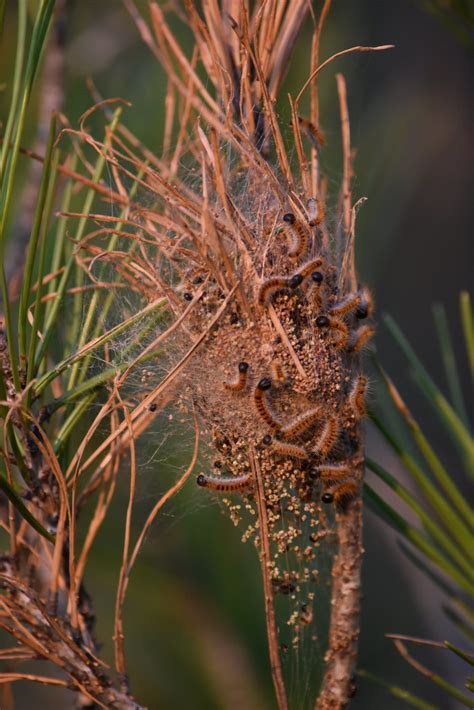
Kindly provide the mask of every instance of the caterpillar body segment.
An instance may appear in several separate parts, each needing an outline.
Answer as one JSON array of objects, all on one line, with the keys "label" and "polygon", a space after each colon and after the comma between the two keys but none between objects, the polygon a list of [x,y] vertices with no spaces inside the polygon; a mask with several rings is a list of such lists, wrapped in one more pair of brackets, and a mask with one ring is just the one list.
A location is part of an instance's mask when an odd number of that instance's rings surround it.
[{"label": "caterpillar body segment", "polygon": [[367,325],[362,326],[352,333],[348,343],[347,350],[352,353],[356,353],[360,351],[374,335],[375,331],[374,327]]},{"label": "caterpillar body segment", "polygon": [[241,361],[238,366],[238,377],[237,381],[232,383],[224,382],[224,388],[230,392],[236,394],[240,393],[244,390],[247,383],[249,366],[247,362]]},{"label": "caterpillar body segment", "polygon": [[320,407],[319,407],[308,410],[295,418],[287,424],[281,427],[280,434],[281,438],[285,440],[298,436],[306,431],[316,422],[321,419],[322,412]]},{"label": "caterpillar body segment", "polygon": [[349,341],[349,328],[343,321],[335,317],[329,317],[325,315],[321,315],[315,320],[316,327],[322,330],[336,331],[337,335],[333,342],[334,347],[338,350],[346,349]]},{"label": "caterpillar body segment", "polygon": [[312,450],[313,453],[316,454],[322,458],[326,457],[334,447],[338,440],[340,427],[337,418],[334,416],[330,416],[324,424],[322,429]]},{"label": "caterpillar body segment", "polygon": [[355,309],[360,305],[361,301],[361,297],[359,293],[348,294],[344,299],[335,304],[329,309],[329,314],[340,317],[346,315]]},{"label": "caterpillar body segment", "polygon": [[305,226],[301,222],[292,212],[283,215],[283,220],[291,231],[292,241],[288,253],[289,256],[293,258],[298,258],[305,254],[308,248],[309,237],[309,233]]},{"label": "caterpillar body segment", "polygon": [[361,418],[365,416],[366,414],[365,398],[368,386],[368,380],[366,376],[362,375],[358,375],[352,384],[349,394],[348,399],[349,404],[355,415],[356,416]]},{"label": "caterpillar body segment", "polygon": [[276,419],[267,402],[265,392],[271,388],[272,384],[268,378],[262,378],[258,383],[254,390],[254,402],[257,412],[262,419],[273,432],[278,431],[281,427],[281,423]]},{"label": "caterpillar body segment", "polygon": [[252,474],[250,472],[236,476],[221,476],[201,474],[197,477],[196,482],[198,486],[221,492],[228,492],[239,491],[250,486],[252,483]]},{"label": "caterpillar body segment", "polygon": [[280,441],[277,439],[273,439],[272,443],[272,447],[275,452],[280,455],[285,457],[294,458],[302,460],[309,460],[309,454],[303,447],[296,445]]}]

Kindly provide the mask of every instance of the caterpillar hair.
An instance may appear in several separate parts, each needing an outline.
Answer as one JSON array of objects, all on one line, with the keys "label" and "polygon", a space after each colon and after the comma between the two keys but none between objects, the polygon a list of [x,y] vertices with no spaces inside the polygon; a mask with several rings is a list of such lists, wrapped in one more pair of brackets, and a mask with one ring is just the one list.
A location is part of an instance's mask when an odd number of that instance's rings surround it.
[{"label": "caterpillar hair", "polygon": [[283,439],[290,439],[301,434],[311,427],[315,422],[321,419],[321,408],[317,407],[309,410],[303,413],[281,428],[280,435]]},{"label": "caterpillar hair", "polygon": [[376,330],[371,326],[365,325],[359,328],[351,334],[351,336],[348,347],[348,351],[354,353],[358,352],[366,345],[370,338],[372,338]]},{"label": "caterpillar hair", "polygon": [[288,255],[293,258],[299,258],[307,251],[309,239],[309,233],[305,226],[297,218],[292,212],[283,215],[283,220],[291,229],[292,242],[288,252]]},{"label": "caterpillar hair", "polygon": [[241,490],[250,486],[252,482],[252,473],[250,472],[237,476],[221,476],[201,474],[197,477],[196,482],[198,486],[221,492],[231,492]]},{"label": "caterpillar hair", "polygon": [[337,316],[343,316],[347,314],[351,311],[355,309],[360,305],[361,301],[361,297],[359,293],[351,293],[339,302],[335,304],[329,309],[329,314]]},{"label": "caterpillar hair", "polygon": [[325,330],[334,330],[338,332],[339,336],[333,342],[334,347],[338,350],[346,349],[349,339],[349,329],[345,323],[337,318],[321,315],[316,318],[315,324],[318,329]]},{"label": "caterpillar hair", "polygon": [[339,433],[339,424],[337,418],[334,416],[330,416],[325,423],[317,440],[315,445],[312,450],[314,454],[317,454],[323,458],[328,455],[335,445],[338,439]]},{"label": "caterpillar hair", "polygon": [[268,406],[265,396],[265,392],[270,389],[272,385],[271,380],[267,378],[263,378],[258,383],[254,391],[254,401],[257,412],[265,423],[269,426],[271,430],[276,431],[281,428],[280,422],[276,419]]},{"label": "caterpillar hair", "polygon": [[303,447],[292,444],[285,443],[276,439],[273,439],[272,446],[273,450],[278,454],[282,456],[304,460],[309,460],[309,454]]},{"label": "caterpillar hair", "polygon": [[249,364],[247,362],[241,361],[238,366],[238,380],[232,383],[224,382],[224,388],[232,393],[239,393],[243,391],[247,383],[248,375]]},{"label": "caterpillar hair", "polygon": [[348,398],[349,403],[355,415],[361,418],[366,415],[365,396],[368,385],[368,380],[366,376],[362,375],[358,375],[355,379],[351,386]]}]

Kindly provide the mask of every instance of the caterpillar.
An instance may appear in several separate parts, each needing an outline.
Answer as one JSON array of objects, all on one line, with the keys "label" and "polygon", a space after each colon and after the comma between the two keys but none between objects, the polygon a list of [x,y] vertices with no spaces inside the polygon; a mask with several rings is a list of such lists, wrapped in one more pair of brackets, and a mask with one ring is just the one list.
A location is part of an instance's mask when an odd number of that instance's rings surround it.
[{"label": "caterpillar", "polygon": [[344,463],[337,463],[335,464],[319,465],[317,468],[320,480],[326,483],[335,483],[344,479],[350,476],[352,471],[351,467]]},{"label": "caterpillar", "polygon": [[355,379],[351,387],[348,398],[349,404],[355,415],[362,418],[366,415],[365,399],[368,383],[367,377],[363,375],[358,375]]},{"label": "caterpillar", "polygon": [[227,492],[238,491],[249,486],[252,481],[252,474],[250,472],[237,476],[219,476],[202,474],[198,475],[196,482],[198,486],[221,492]]},{"label": "caterpillar", "polygon": [[304,432],[321,417],[321,408],[317,407],[309,410],[303,413],[281,428],[280,435],[283,439],[290,439]]},{"label": "caterpillar", "polygon": [[311,284],[308,291],[308,295],[312,303],[313,310],[319,310],[321,306],[322,302],[321,293],[321,287],[324,280],[324,276],[322,272],[316,270],[311,273]]},{"label": "caterpillar", "polygon": [[373,337],[375,330],[372,326],[365,325],[362,326],[352,333],[347,349],[350,353],[356,353],[360,351],[366,344],[371,337]]},{"label": "caterpillar", "polygon": [[333,341],[334,346],[339,350],[346,348],[349,340],[349,330],[345,323],[337,318],[331,318],[325,315],[321,315],[316,318],[315,325],[322,330],[336,330],[340,336]]},{"label": "caterpillar", "polygon": [[329,309],[329,314],[337,316],[343,316],[345,315],[359,306],[361,302],[361,298],[360,294],[356,293],[352,293],[347,295],[344,299],[334,305]]},{"label": "caterpillar", "polygon": [[320,129],[308,120],[298,115],[298,120],[300,127],[305,133],[316,149],[320,149],[325,143],[324,135],[322,133]]},{"label": "caterpillar", "polygon": [[333,494],[334,498],[334,502],[337,508],[344,509],[348,502],[357,496],[359,491],[359,487],[356,481],[355,480],[349,481],[343,483],[334,490]]},{"label": "caterpillar", "polygon": [[326,504],[334,503],[340,511],[344,511],[344,510],[348,503],[358,495],[359,487],[356,481],[350,480],[340,484],[332,490],[325,491],[321,497],[321,501]]},{"label": "caterpillar", "polygon": [[281,276],[277,276],[268,279],[264,281],[260,288],[258,296],[258,303],[262,306],[267,303],[270,297],[274,292],[286,289],[291,288],[289,279],[285,277]]},{"label": "caterpillar", "polygon": [[280,422],[276,419],[267,404],[265,397],[265,392],[271,388],[272,384],[270,379],[266,378],[262,378],[258,383],[254,391],[254,401],[257,412],[266,424],[274,431],[279,430],[281,426]]},{"label": "caterpillar", "polygon": [[233,393],[238,393],[242,392],[246,385],[248,377],[249,364],[245,361],[241,361],[238,366],[238,380],[232,383],[224,382],[224,388],[229,391]]},{"label": "caterpillar", "polygon": [[306,278],[311,274],[316,271],[321,267],[323,263],[323,259],[319,258],[311,260],[305,264],[298,270],[297,275],[301,276],[302,280]]},{"label": "caterpillar", "polygon": [[284,384],[287,379],[285,371],[282,365],[280,360],[276,359],[272,361],[270,366],[272,378],[273,381],[280,384]]},{"label": "caterpillar", "polygon": [[296,445],[290,444],[280,441],[276,439],[273,439],[272,446],[273,450],[277,453],[283,456],[304,460],[308,460],[309,456],[307,451],[302,447]]},{"label": "caterpillar", "polygon": [[283,216],[283,221],[290,226],[292,232],[293,238],[291,245],[288,252],[288,255],[293,258],[298,258],[306,252],[308,247],[309,235],[307,230],[291,211]]},{"label": "caterpillar", "polygon": [[336,443],[339,435],[339,424],[337,418],[334,416],[330,416],[325,423],[314,447],[313,448],[313,453],[317,454],[323,458],[328,455]]},{"label": "caterpillar", "polygon": [[356,310],[355,314],[358,319],[364,319],[372,316],[373,310],[373,300],[372,295],[368,287],[365,286],[360,289],[359,293],[361,298],[360,304]]}]

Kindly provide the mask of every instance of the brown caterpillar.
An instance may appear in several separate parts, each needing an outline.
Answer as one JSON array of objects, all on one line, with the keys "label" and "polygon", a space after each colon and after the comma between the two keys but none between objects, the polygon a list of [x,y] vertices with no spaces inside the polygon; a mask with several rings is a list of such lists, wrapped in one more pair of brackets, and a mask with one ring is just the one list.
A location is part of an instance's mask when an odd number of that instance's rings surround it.
[{"label": "brown caterpillar", "polygon": [[359,291],[361,299],[360,304],[357,309],[355,313],[356,317],[360,319],[370,318],[373,312],[373,300],[372,295],[368,287],[364,286]]},{"label": "brown caterpillar", "polygon": [[280,435],[283,439],[290,439],[297,436],[305,431],[321,418],[321,408],[317,407],[309,410],[307,412],[303,413],[281,428]]},{"label": "brown caterpillar", "polygon": [[304,460],[308,460],[309,456],[307,451],[302,447],[295,445],[282,442],[276,439],[273,439],[272,446],[273,450],[277,453],[283,456]]},{"label": "brown caterpillar", "polygon": [[263,306],[269,299],[272,294],[277,291],[289,288],[290,287],[288,278],[281,276],[277,276],[268,279],[264,281],[260,288],[258,296],[258,303]]},{"label": "brown caterpillar", "polygon": [[271,388],[272,384],[270,379],[266,378],[262,378],[258,383],[254,391],[254,401],[257,412],[266,424],[274,431],[279,430],[281,426],[280,422],[276,419],[266,403],[265,396],[265,392]]},{"label": "brown caterpillar", "polygon": [[311,284],[308,290],[308,298],[311,300],[313,309],[315,310],[319,310],[321,306],[322,302],[321,293],[321,287],[324,280],[324,276],[321,272],[316,270],[311,273]]},{"label": "brown caterpillar", "polygon": [[317,454],[323,458],[328,455],[336,443],[339,435],[339,424],[337,418],[334,416],[330,416],[325,423],[314,447],[313,448],[313,453]]},{"label": "brown caterpillar", "polygon": [[276,359],[272,361],[270,366],[272,378],[273,381],[280,384],[284,384],[287,379],[286,374],[280,360]]},{"label": "brown caterpillar", "polygon": [[218,476],[201,474],[197,477],[196,482],[198,486],[208,488],[215,491],[226,492],[238,491],[249,486],[252,481],[252,475],[250,471],[248,473],[237,476]]},{"label": "brown caterpillar", "polygon": [[352,471],[351,467],[344,463],[320,465],[317,468],[320,480],[327,484],[340,482],[342,480],[350,476]]},{"label": "brown caterpillar", "polygon": [[343,509],[347,504],[351,500],[357,496],[359,491],[359,487],[356,481],[348,481],[343,483],[337,488],[333,491],[334,499],[337,508]]},{"label": "brown caterpillar", "polygon": [[339,337],[332,341],[337,350],[345,349],[349,340],[349,329],[345,323],[337,318],[331,318],[325,315],[321,315],[316,318],[315,325],[322,330],[335,330],[339,333]]},{"label": "brown caterpillar", "polygon": [[224,382],[224,388],[229,391],[233,393],[238,393],[242,392],[245,387],[247,383],[248,375],[249,364],[245,361],[241,361],[238,366],[238,371],[239,373],[237,382],[232,383]]},{"label": "brown caterpillar", "polygon": [[307,230],[291,211],[283,216],[283,221],[290,226],[292,233],[292,242],[288,252],[288,255],[293,258],[298,258],[306,252],[308,247],[309,235]]},{"label": "brown caterpillar", "polygon": [[349,502],[358,495],[359,486],[356,481],[347,481],[342,483],[333,490],[329,490],[323,493],[321,499],[323,503],[329,504],[334,502],[337,508],[343,511]]},{"label": "brown caterpillar", "polygon": [[348,351],[354,353],[359,352],[366,344],[371,337],[373,337],[375,330],[372,326],[366,325],[362,326],[352,333],[349,343],[348,347]]},{"label": "brown caterpillar", "polygon": [[298,115],[298,120],[300,127],[305,133],[309,139],[318,150],[325,144],[325,139],[320,129],[308,120]]},{"label": "brown caterpillar", "polygon": [[362,418],[366,415],[365,399],[368,383],[367,377],[363,375],[358,375],[354,381],[349,392],[348,401],[355,415]]},{"label": "brown caterpillar", "polygon": [[319,258],[311,260],[302,266],[297,273],[301,278],[303,280],[318,269],[323,263],[323,259]]},{"label": "brown caterpillar", "polygon": [[345,315],[359,306],[361,302],[361,295],[357,293],[347,294],[347,296],[339,302],[333,305],[329,310],[331,315],[339,316],[343,316]]}]

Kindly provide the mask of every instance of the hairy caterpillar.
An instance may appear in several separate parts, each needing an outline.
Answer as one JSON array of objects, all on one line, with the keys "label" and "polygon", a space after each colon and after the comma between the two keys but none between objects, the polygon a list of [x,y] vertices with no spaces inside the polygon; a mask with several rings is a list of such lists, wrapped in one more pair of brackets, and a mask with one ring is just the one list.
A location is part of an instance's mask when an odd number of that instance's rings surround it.
[{"label": "hairy caterpillar", "polygon": [[270,379],[266,378],[262,378],[258,383],[254,391],[254,401],[257,412],[266,424],[274,431],[278,430],[281,426],[280,422],[276,419],[268,406],[265,396],[265,392],[271,388],[272,384]]},{"label": "hairy caterpillar", "polygon": [[337,418],[334,416],[330,416],[325,423],[313,449],[313,453],[317,454],[323,458],[328,455],[335,445],[339,435],[339,424]]},{"label": "hairy caterpillar", "polygon": [[247,383],[248,375],[249,365],[246,361],[241,361],[238,366],[238,380],[233,383],[224,382],[224,388],[229,391],[233,393],[239,393],[243,391]]},{"label": "hairy caterpillar", "polygon": [[309,410],[298,416],[287,424],[281,427],[280,436],[284,439],[290,439],[303,433],[314,424],[317,420],[321,419],[321,408],[317,407]]},{"label": "hairy caterpillar", "polygon": [[373,300],[372,295],[368,287],[365,286],[361,288],[359,292],[361,300],[355,314],[358,319],[364,319],[372,316],[373,310]]},{"label": "hairy caterpillar", "polygon": [[270,368],[273,381],[280,384],[284,384],[287,380],[286,372],[285,371],[280,360],[276,359],[271,362]]},{"label": "hairy caterpillar", "polygon": [[367,377],[363,375],[359,375],[354,381],[349,392],[348,401],[355,415],[362,418],[366,415],[365,399],[368,383]]},{"label": "hairy caterpillar", "polygon": [[272,447],[274,451],[280,455],[303,460],[308,460],[309,456],[308,452],[302,447],[297,445],[287,443],[280,441],[277,439],[273,439],[272,443]]},{"label": "hairy caterpillar", "polygon": [[334,503],[339,510],[344,510],[347,505],[352,499],[358,495],[359,487],[356,481],[349,480],[341,484],[332,490],[325,491],[321,497],[322,502],[328,504]]},{"label": "hairy caterpillar", "polygon": [[316,318],[315,325],[322,330],[334,330],[338,332],[339,336],[333,342],[334,347],[338,350],[342,350],[346,348],[349,340],[349,330],[346,324],[342,321],[336,318],[332,317],[331,318],[325,315],[321,315]]},{"label": "hairy caterpillar", "polygon": [[372,326],[368,325],[364,325],[359,328],[351,334],[348,346],[348,351],[354,353],[358,352],[365,346],[369,339],[373,337],[375,330]]},{"label": "hairy caterpillar", "polygon": [[239,491],[249,486],[252,481],[252,475],[250,471],[248,473],[236,476],[220,476],[201,474],[197,477],[196,482],[198,486],[221,492],[228,492]]},{"label": "hairy caterpillar", "polygon": [[329,309],[329,314],[337,316],[343,316],[345,315],[359,306],[361,302],[361,296],[357,293],[348,294],[344,299],[335,304]]},{"label": "hairy caterpillar", "polygon": [[292,212],[283,215],[283,221],[290,227],[293,236],[293,240],[288,252],[288,255],[293,258],[298,258],[304,254],[307,251],[309,238],[309,234],[307,230]]}]

